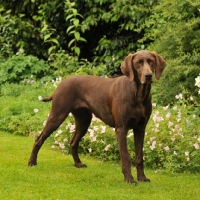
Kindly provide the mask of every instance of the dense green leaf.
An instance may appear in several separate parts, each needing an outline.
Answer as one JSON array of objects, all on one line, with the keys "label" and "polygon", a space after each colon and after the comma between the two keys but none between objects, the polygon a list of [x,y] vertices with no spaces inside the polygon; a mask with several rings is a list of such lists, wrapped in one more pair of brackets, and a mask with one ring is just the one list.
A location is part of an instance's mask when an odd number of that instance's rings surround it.
[{"label": "dense green leaf", "polygon": [[73,24],[71,27],[70,25],[67,29],[66,33],[69,33],[71,29],[75,28],[74,27]]},{"label": "dense green leaf", "polygon": [[79,19],[75,19],[77,18],[73,19],[73,23],[75,26],[76,27],[80,26],[79,25]]},{"label": "dense green leaf", "polygon": [[75,47],[74,50],[79,57],[80,54],[80,48],[79,47]]},{"label": "dense green leaf", "polygon": [[45,41],[51,37],[52,33],[50,33],[44,36],[44,41]]},{"label": "dense green leaf", "polygon": [[72,47],[71,46],[75,41],[75,39],[73,39],[69,42],[68,47]]},{"label": "dense green leaf", "polygon": [[75,15],[71,14],[66,17],[66,21],[67,21]]},{"label": "dense green leaf", "polygon": [[77,41],[79,41],[80,37],[80,33],[79,32],[75,32],[74,35]]},{"label": "dense green leaf", "polygon": [[59,46],[59,43],[57,39],[53,38],[52,37],[51,41]]}]

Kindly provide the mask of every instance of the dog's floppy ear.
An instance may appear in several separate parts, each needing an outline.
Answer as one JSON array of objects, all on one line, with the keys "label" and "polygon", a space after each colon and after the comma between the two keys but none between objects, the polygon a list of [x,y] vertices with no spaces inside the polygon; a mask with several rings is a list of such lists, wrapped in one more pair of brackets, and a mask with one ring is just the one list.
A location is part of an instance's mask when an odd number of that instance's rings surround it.
[{"label": "dog's floppy ear", "polygon": [[155,73],[156,79],[159,79],[166,65],[166,64],[165,60],[156,53],[154,52],[151,53],[154,55],[154,56],[156,60]]},{"label": "dog's floppy ear", "polygon": [[134,79],[133,66],[132,67],[133,63],[132,62],[134,54],[129,54],[122,63],[120,68],[121,68],[122,73],[127,76],[130,80],[131,81],[135,80]]}]

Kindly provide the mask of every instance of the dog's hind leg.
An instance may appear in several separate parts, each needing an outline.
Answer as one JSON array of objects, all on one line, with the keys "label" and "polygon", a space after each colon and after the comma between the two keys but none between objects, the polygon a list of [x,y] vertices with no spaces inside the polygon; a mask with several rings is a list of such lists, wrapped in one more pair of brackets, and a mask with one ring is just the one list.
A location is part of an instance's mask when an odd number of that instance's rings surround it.
[{"label": "dog's hind leg", "polygon": [[53,132],[54,131],[58,128],[65,119],[66,118],[68,114],[67,112],[65,113],[58,114],[57,112],[51,112],[48,119],[46,124],[42,132],[36,140],[34,145],[32,151],[30,158],[28,162],[28,166],[33,166],[37,165],[37,155],[40,149],[44,142]]},{"label": "dog's hind leg", "polygon": [[79,109],[72,112],[72,113],[75,119],[75,123],[76,127],[75,129],[75,133],[70,143],[70,145],[72,153],[73,159],[74,159],[75,167],[81,168],[82,167],[86,167],[86,165],[82,163],[78,155],[78,151],[79,143],[82,137],[85,135],[90,124],[91,123],[92,115],[91,111],[87,109]]}]

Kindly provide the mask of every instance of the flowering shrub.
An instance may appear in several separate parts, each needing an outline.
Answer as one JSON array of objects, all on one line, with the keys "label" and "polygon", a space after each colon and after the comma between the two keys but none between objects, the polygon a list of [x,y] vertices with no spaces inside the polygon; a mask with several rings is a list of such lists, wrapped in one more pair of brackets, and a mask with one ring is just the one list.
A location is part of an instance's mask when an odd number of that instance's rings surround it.
[{"label": "flowering shrub", "polygon": [[200,122],[198,114],[198,110],[194,110],[193,105],[195,103],[193,98],[191,97],[189,102],[184,99],[182,94],[180,94],[175,97],[178,99],[178,103],[172,107],[167,106],[162,108],[155,105],[150,121],[147,128],[146,137],[146,143],[144,147],[145,155],[145,163],[149,166],[155,168],[163,168],[172,171],[181,172],[185,171],[196,172],[200,172]]},{"label": "flowering shrub", "polygon": [[[177,96],[176,94],[177,104],[172,107],[169,106],[163,107],[153,104],[154,109],[147,127],[146,132],[144,148],[144,155],[145,165],[154,169],[164,169],[177,172],[182,172],[186,171],[195,172],[200,172],[200,123],[199,116],[197,116],[197,110],[194,110],[193,105],[196,103],[192,97],[186,101],[181,93]],[[120,160],[119,155],[116,137],[115,136],[114,129],[104,125],[100,120],[93,116],[93,120],[88,130],[88,132],[83,138],[80,144],[79,152],[85,154],[89,154],[103,160]],[[70,152],[70,146],[69,144],[74,132],[75,127],[72,116],[69,116],[66,121],[54,135],[54,143],[51,148],[61,148],[63,152],[69,154]],[[133,165],[136,159],[135,158],[133,136],[133,132],[129,130],[127,137],[128,148]]]}]

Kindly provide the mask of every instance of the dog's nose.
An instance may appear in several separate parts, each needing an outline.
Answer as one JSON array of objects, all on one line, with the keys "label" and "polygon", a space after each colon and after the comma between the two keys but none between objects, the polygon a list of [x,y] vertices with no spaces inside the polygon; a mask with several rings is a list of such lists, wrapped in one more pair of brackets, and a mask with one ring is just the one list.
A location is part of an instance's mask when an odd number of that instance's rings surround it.
[{"label": "dog's nose", "polygon": [[152,77],[152,73],[146,73],[145,75],[146,79],[151,79]]}]

